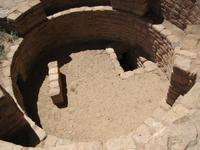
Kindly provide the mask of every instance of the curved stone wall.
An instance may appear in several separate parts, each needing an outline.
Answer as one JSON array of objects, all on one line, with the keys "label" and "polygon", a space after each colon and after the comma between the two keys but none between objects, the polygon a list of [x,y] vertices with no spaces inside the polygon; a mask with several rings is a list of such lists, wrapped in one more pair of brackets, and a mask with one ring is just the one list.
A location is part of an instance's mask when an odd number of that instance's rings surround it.
[{"label": "curved stone wall", "polygon": [[46,19],[46,15],[39,0],[35,0],[33,1],[29,1],[18,3],[17,3],[15,7],[12,8],[5,13],[2,18],[0,16],[0,26],[2,26],[6,29],[9,30],[13,30],[17,32],[22,35],[23,35],[29,31],[34,27],[42,22],[44,22]]},{"label": "curved stone wall", "polygon": [[[8,56],[9,60],[5,62],[4,70],[5,78],[6,89],[11,95],[14,102],[18,105],[18,109],[31,127],[41,140],[45,138],[44,132],[39,128],[26,116],[26,112],[24,112],[23,99],[18,85],[18,81],[26,82],[27,79],[31,72],[31,68],[38,59],[45,54],[51,51],[59,51],[60,47],[82,42],[90,42],[98,40],[113,41],[120,42],[133,48],[138,47],[142,47],[146,53],[150,56],[151,60],[157,63],[162,70],[171,81],[167,97],[167,102],[172,105],[179,95],[185,95],[195,83],[196,77],[196,72],[192,73],[191,66],[193,59],[196,59],[193,54],[180,52],[180,42],[163,24],[156,25],[152,24],[150,20],[146,20],[134,15],[134,12],[129,14],[123,9],[117,8],[114,10],[110,7],[106,6],[92,7],[85,7],[69,9],[52,15],[47,18],[45,13],[40,3],[38,2],[31,5],[35,6],[40,9],[21,9],[17,8],[17,13],[20,9],[22,11],[16,16],[12,12],[10,18],[12,23],[22,33],[26,33],[22,42],[18,45],[16,45],[16,49]],[[149,130],[156,128],[155,133],[156,135],[160,124],[156,120],[161,111],[167,112],[164,118],[161,126],[169,121],[170,123],[176,119],[189,111],[181,106],[175,107],[173,111],[168,112],[168,108],[162,106],[162,110],[155,111],[152,117],[139,127],[134,138],[137,143],[144,142],[149,138],[145,136],[153,136]],[[106,143],[107,149],[112,148],[113,141],[110,143]],[[6,133],[13,133],[6,129]],[[41,12],[41,17],[37,18],[37,17]],[[163,8],[168,6],[161,5]],[[115,3],[119,6],[121,3]],[[169,16],[173,16],[172,12]],[[184,84],[182,84],[182,80],[184,80]],[[13,91],[14,90],[15,97],[14,98]],[[6,126],[6,123],[1,125]],[[10,65],[12,61],[12,67]],[[156,124],[157,126],[152,126]]]},{"label": "curved stone wall", "polygon": [[200,2],[191,0],[183,1],[180,0],[176,1],[172,0],[168,1],[162,0],[151,0],[147,1],[147,0],[138,1],[134,0],[130,1],[131,0],[126,0],[122,2],[118,0],[99,0],[95,1],[89,0],[74,0],[76,1],[68,0],[67,1],[61,0],[49,0],[51,1],[44,0],[38,1],[40,0],[30,1],[28,0],[17,4],[15,8],[9,10],[4,12],[0,18],[0,25],[1,25],[9,29],[13,29],[23,35],[39,24],[46,21],[46,16],[51,15],[54,13],[64,10],[72,8],[84,6],[88,6],[111,5],[115,9],[120,11],[125,12],[131,13],[135,15],[140,16],[148,15],[149,12],[153,12],[153,18],[159,17],[159,16],[163,15],[166,20],[168,20],[180,28],[185,29],[187,25],[194,24],[200,24],[200,20],[199,16],[200,10]]},{"label": "curved stone wall", "polygon": [[[174,51],[180,47],[180,44],[176,37],[167,29],[162,24],[158,25],[153,25],[148,21],[140,19],[130,14],[113,10],[111,7],[105,6],[99,6],[97,7],[85,7],[70,9],[53,15],[48,17],[48,21],[38,26],[26,35],[15,54],[12,63],[11,74],[14,92],[19,104],[23,108],[25,108],[22,95],[18,85],[19,81],[25,83],[30,74],[35,63],[40,57],[46,53],[57,50],[64,46],[85,42],[100,41],[112,41],[119,42],[132,48],[141,47],[151,60],[157,63],[160,68],[166,75],[170,79],[174,61]],[[168,95],[171,96],[172,89]]]},{"label": "curved stone wall", "polygon": [[7,51],[6,60],[5,59],[1,65],[0,63],[2,71],[1,69],[0,72],[1,74],[0,79],[1,77],[0,92],[1,95],[0,100],[1,102],[0,107],[1,111],[0,116],[0,128],[1,130],[0,139],[2,139],[16,143],[29,146],[31,145],[33,146],[37,144],[46,137],[46,133],[31,120],[26,114],[22,105],[23,103],[23,99],[21,95],[20,91],[18,91],[18,95],[16,98],[14,95],[11,78],[11,65],[14,53],[15,53],[19,45],[17,43],[21,43],[21,38],[12,43],[15,44],[7,47]]},{"label": "curved stone wall", "polygon": [[41,0],[41,2],[47,14],[47,15],[51,15],[57,12],[68,9],[73,8],[84,6],[95,6],[102,5],[103,7],[103,5],[107,6],[105,5],[110,5],[110,1],[108,0],[94,0],[96,1],[92,0]]},{"label": "curved stone wall", "polygon": [[123,11],[135,14],[135,15],[142,16],[148,11],[149,7],[149,1],[147,0],[139,0],[141,1],[133,0],[122,0],[124,1],[118,0],[111,0],[112,7],[117,10]]},{"label": "curved stone wall", "polygon": [[84,42],[98,40],[102,40],[117,41],[129,46],[134,47],[138,45],[143,47],[143,48],[153,61],[158,62],[165,73],[166,72],[170,78],[171,67],[173,62],[173,53],[174,49],[173,44],[177,42],[170,32],[166,30],[164,26],[160,25],[152,25],[145,21],[133,16],[126,13],[121,12],[113,11],[111,7],[103,7],[94,7],[93,8],[85,7],[75,9],[71,9],[66,11],[60,12],[49,17],[49,21],[39,26],[26,35],[24,40],[21,44],[14,58],[13,62],[13,66],[12,70],[14,70],[13,75],[15,76],[17,69],[23,80],[25,81],[30,71],[30,66],[32,66],[37,57],[44,51],[55,49],[57,49],[63,45],[66,45],[78,42]]},{"label": "curved stone wall", "polygon": [[21,113],[20,111],[10,95],[3,89],[1,85],[0,86],[0,121],[0,137],[4,139],[8,139],[7,138],[12,136],[16,134],[15,133],[23,128],[25,128],[23,127],[29,124],[25,121],[22,111]]},{"label": "curved stone wall", "polygon": [[155,15],[163,15],[164,18],[177,26],[182,29],[186,29],[187,25],[196,24],[200,24],[200,1],[198,0],[149,0],[140,0],[142,1],[130,0],[121,1],[119,0],[111,0],[112,5],[114,9],[118,9],[119,10],[128,12],[133,13],[137,15],[142,16],[149,12],[149,11],[153,11]]},{"label": "curved stone wall", "polygon": [[164,0],[160,0],[161,4],[162,13],[165,18],[177,26],[182,29],[184,29],[190,24],[200,24],[200,1],[198,0],[167,0],[169,1]]},{"label": "curved stone wall", "polygon": [[66,0],[49,0],[51,1],[44,0],[38,1],[40,0],[29,1],[24,0],[24,1],[18,3],[14,2],[16,6],[12,8],[12,7],[7,10],[1,14],[0,15],[0,26],[2,26],[8,30],[14,30],[18,32],[19,34],[24,35],[30,31],[33,28],[39,24],[43,22],[47,21],[46,18],[47,16],[66,9],[84,6],[87,6],[110,5],[110,1],[108,0],[99,0],[95,1],[91,0]]}]

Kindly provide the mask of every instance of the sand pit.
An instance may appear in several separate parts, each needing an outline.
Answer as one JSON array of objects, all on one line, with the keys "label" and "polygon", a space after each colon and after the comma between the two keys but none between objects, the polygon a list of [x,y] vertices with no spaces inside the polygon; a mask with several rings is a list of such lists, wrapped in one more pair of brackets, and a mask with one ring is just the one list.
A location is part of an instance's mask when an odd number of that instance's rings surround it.
[{"label": "sand pit", "polygon": [[46,76],[39,93],[38,104],[38,111],[42,127],[46,130],[48,134],[55,135],[59,137],[75,141],[88,141],[99,140],[103,141],[109,138],[116,137],[132,132],[148,117],[159,104],[162,99],[166,94],[168,85],[168,81],[159,69],[152,72],[148,72],[134,75],[129,78],[122,80],[116,73],[113,65],[108,55],[104,50],[88,50],[77,53],[73,53],[70,55],[71,61],[60,68],[62,74],[66,75],[68,106],[65,108],[58,108],[53,104],[48,92],[49,89],[48,84],[48,76]]}]

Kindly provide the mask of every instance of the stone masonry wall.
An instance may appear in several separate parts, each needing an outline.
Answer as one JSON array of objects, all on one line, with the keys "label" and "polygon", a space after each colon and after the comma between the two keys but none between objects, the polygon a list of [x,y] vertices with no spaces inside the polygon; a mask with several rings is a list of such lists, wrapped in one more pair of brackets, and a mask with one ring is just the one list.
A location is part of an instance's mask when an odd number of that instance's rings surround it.
[{"label": "stone masonry wall", "polygon": [[2,139],[7,138],[14,135],[15,133],[26,125],[28,124],[24,118],[24,117],[23,113],[21,113],[17,106],[12,99],[12,98],[0,85],[0,138]]},{"label": "stone masonry wall", "polygon": [[162,13],[160,14],[164,16],[164,18],[177,26],[182,29],[185,29],[187,25],[192,24],[200,24],[200,1],[198,0],[148,0],[137,1],[135,0],[127,0],[123,1],[117,0],[111,0],[111,3],[114,9],[116,9],[122,11],[133,13],[139,16],[143,16],[146,13],[151,9],[153,9],[152,11],[156,13]]},{"label": "stone masonry wall", "polygon": [[[2,118],[6,116],[6,118],[0,125],[6,126],[4,130],[3,126],[1,129],[3,129],[2,134],[6,134],[8,137],[16,135],[12,132],[18,132],[19,129],[20,134],[23,134],[24,130],[28,130],[30,131],[26,135],[30,143],[34,143],[44,139],[46,137],[46,133],[39,127],[27,116],[23,106],[23,98],[21,98],[20,93],[17,86],[12,86],[11,71],[11,66],[13,57],[15,53],[19,46],[19,43],[21,43],[22,39],[20,38],[13,43],[13,45],[6,47],[8,48],[6,58],[7,59],[3,61],[1,65],[1,73],[0,71],[1,77],[0,75],[1,81],[3,94],[2,99],[1,101],[3,106],[2,106],[1,110],[4,111],[0,114],[3,114]],[[16,128],[16,131],[9,131],[11,127]],[[22,126],[23,126],[23,130],[20,130]],[[26,126],[24,129],[24,125]],[[16,89],[18,90],[13,90]],[[16,97],[14,96],[17,95]],[[14,108],[9,108],[12,107]],[[17,127],[12,127],[15,126]],[[28,134],[30,133],[31,135]]]},{"label": "stone masonry wall", "polygon": [[[13,59],[12,72],[12,76],[14,85],[13,86],[17,87],[16,83],[17,81],[17,76],[20,75],[25,82],[29,75],[31,67],[40,55],[45,51],[56,49],[64,45],[72,44],[74,43],[91,41],[96,40],[108,40],[120,42],[126,45],[133,47],[137,46],[141,46],[154,62],[157,62],[162,71],[165,72],[167,77],[170,78],[173,69],[173,75],[171,79],[171,85],[168,94],[167,101],[169,104],[173,104],[174,100],[180,95],[187,92],[191,87],[183,91],[177,92],[179,89],[178,81],[176,77],[179,73],[182,66],[173,66],[174,62],[174,52],[180,50],[180,43],[174,35],[167,29],[162,24],[158,25],[153,25],[130,14],[113,10],[111,7],[105,6],[101,6],[97,7],[85,7],[70,9],[53,15],[48,17],[48,21],[42,24],[27,34],[24,40],[21,44]],[[192,79],[185,76],[187,83]],[[51,45],[52,42],[55,45]]]},{"label": "stone masonry wall", "polygon": [[[173,105],[176,99],[181,95],[185,95],[192,87],[195,83],[196,78],[197,74],[191,71],[191,59],[189,55],[181,56],[177,54],[176,54],[174,67],[173,68],[173,72],[171,76],[170,86],[168,92],[167,99],[167,103],[171,105]],[[186,56],[187,58],[183,58]]]},{"label": "stone masonry wall", "polygon": [[115,9],[119,11],[131,13],[137,16],[142,16],[146,14],[151,9],[156,13],[160,13],[160,10],[166,20],[168,20],[180,28],[185,29],[187,25],[192,24],[200,24],[200,0],[148,0],[150,1],[144,0],[137,1],[135,0],[126,0],[122,1],[118,0],[99,0],[95,1],[89,0],[82,0],[84,1],[76,0],[75,1],[69,0],[66,1],[62,0],[49,0],[51,1],[44,0],[38,1],[40,0],[29,1],[31,0],[27,0],[22,3],[17,3],[15,7],[11,8],[7,11],[8,10],[3,10],[0,14],[0,25],[6,27],[10,29],[14,29],[23,35],[28,32],[32,28],[37,25],[45,21],[46,21],[46,17],[45,10],[48,16],[49,15],[66,9],[84,6],[89,6],[110,5]]},{"label": "stone masonry wall", "polygon": [[127,12],[132,13],[133,13],[139,16],[143,16],[148,10],[148,1],[146,0],[139,0],[141,1],[133,0],[122,0],[124,1],[118,0],[111,0],[111,4],[114,9]]},{"label": "stone masonry wall", "polygon": [[161,2],[161,7],[163,16],[168,20],[177,26],[182,29],[185,29],[188,24],[200,24],[200,1],[198,0],[160,0]]},{"label": "stone masonry wall", "polygon": [[199,50],[200,46],[199,42],[200,38],[199,28],[200,26],[196,25],[195,25],[188,27],[186,30],[186,35],[181,45],[181,48],[176,50],[175,53],[175,60],[172,73],[170,85],[167,97],[167,103],[171,105],[175,102],[175,101],[180,95],[184,95],[192,88],[196,81],[198,76],[199,76]]},{"label": "stone masonry wall", "polygon": [[[17,29],[23,33],[31,29],[33,30],[26,34],[21,44],[14,47],[14,51],[8,54],[9,60],[3,63],[4,66],[3,73],[6,78],[3,78],[6,90],[13,95],[12,84],[14,88],[14,92],[18,88],[17,83],[18,75],[20,75],[24,81],[29,75],[31,67],[37,59],[40,56],[44,53],[59,47],[65,45],[96,40],[108,40],[120,42],[133,47],[137,46],[141,46],[153,61],[157,62],[159,67],[166,73],[167,77],[171,79],[170,86],[167,97],[167,103],[172,105],[178,96],[186,94],[195,83],[197,73],[193,71],[192,65],[195,64],[199,67],[197,59],[199,58],[197,55],[199,48],[195,46],[199,43],[199,36],[188,36],[184,46],[180,47],[180,43],[174,35],[167,29],[162,24],[158,25],[153,25],[149,22],[135,16],[134,14],[141,15],[147,11],[145,10],[138,14],[134,10],[132,14],[126,13],[132,11],[123,10],[123,6],[127,5],[129,2],[130,5],[124,8],[134,8],[133,1],[126,0],[122,5],[116,1],[111,4],[113,4],[114,10],[110,7],[98,6],[100,7],[84,7],[71,9],[61,12],[55,14],[46,18],[44,11],[40,7],[39,12],[42,10],[42,15],[38,18],[38,12],[34,15],[34,8],[29,15],[25,15],[28,9],[25,5],[21,9],[17,6],[17,10],[10,13],[10,18]],[[161,6],[164,16],[173,23],[181,28],[185,28],[187,24],[194,23],[199,23],[199,1],[174,1],[161,1]],[[160,133],[163,128],[160,129],[160,122],[155,121],[157,117],[163,116],[161,127],[166,124],[172,123],[177,117],[181,117],[189,111],[180,105],[176,105],[172,110],[163,115],[160,113],[160,109],[155,112],[152,117],[144,122],[137,130],[136,135],[133,136],[134,140],[140,147],[141,143],[149,141],[149,137],[154,137]],[[0,114],[6,114],[10,115],[10,110],[15,110],[15,99],[8,101],[9,97],[3,89],[0,92],[0,107],[7,105],[14,107],[14,108],[8,110],[0,109],[4,112]],[[45,132],[38,127],[18,108],[13,116],[14,121],[19,114],[22,113],[24,117],[35,131],[41,140],[45,138]],[[128,141],[122,142],[126,137],[125,138],[109,141],[106,145],[107,149],[112,149],[115,145],[112,143],[117,143],[119,147]],[[2,136],[5,132],[12,133],[14,132],[12,126],[5,126],[11,120],[4,120],[0,125],[4,125],[7,130],[1,132]],[[18,119],[15,123],[20,127],[23,120],[18,124]],[[152,135],[152,127],[154,131],[160,131]],[[115,4],[120,7],[118,8],[114,6]],[[20,102],[20,97],[16,99]],[[11,62],[12,60],[12,67],[10,68]],[[197,16],[194,20],[194,15]],[[139,2],[138,5],[142,6]],[[168,108],[164,110],[168,111]]]},{"label": "stone masonry wall", "polygon": [[9,30],[14,30],[23,35],[24,34],[26,33],[32,28],[38,24],[46,20],[46,15],[39,0],[35,0],[33,1],[28,1],[20,3],[17,3],[15,7],[14,7],[8,11],[5,12],[1,18],[0,16],[0,25]]},{"label": "stone masonry wall", "polygon": [[96,1],[92,0],[40,0],[44,8],[47,13],[47,15],[53,15],[51,14],[56,13],[60,11],[72,8],[84,6],[91,6],[106,5],[110,5],[110,1],[108,0],[94,0]]},{"label": "stone masonry wall", "polygon": [[58,105],[64,103],[64,97],[62,91],[62,84],[60,71],[58,66],[58,62],[57,61],[53,61],[53,62],[48,63],[48,67],[49,71],[48,70],[49,80],[49,93],[51,97],[54,104]]},{"label": "stone masonry wall", "polygon": [[[149,23],[138,19],[138,18],[128,14],[115,11],[113,11],[111,7],[102,7],[100,6],[91,8],[87,7],[77,8],[61,12],[49,17],[49,21],[36,28],[29,34],[25,38],[15,56],[13,62],[17,64],[15,64],[12,70],[18,70],[23,79],[25,80],[29,74],[29,70],[38,56],[44,49],[47,50],[54,49],[64,45],[80,42],[85,42],[95,40],[109,40],[114,41],[121,42],[132,47],[138,45],[143,47],[146,53],[150,56],[152,60],[159,63],[163,71],[167,73],[169,78],[172,63],[173,49],[171,43],[174,42],[173,36],[162,26],[162,35],[160,29],[157,29]],[[162,56],[166,59],[161,59]],[[52,42],[55,45],[51,45]]]}]

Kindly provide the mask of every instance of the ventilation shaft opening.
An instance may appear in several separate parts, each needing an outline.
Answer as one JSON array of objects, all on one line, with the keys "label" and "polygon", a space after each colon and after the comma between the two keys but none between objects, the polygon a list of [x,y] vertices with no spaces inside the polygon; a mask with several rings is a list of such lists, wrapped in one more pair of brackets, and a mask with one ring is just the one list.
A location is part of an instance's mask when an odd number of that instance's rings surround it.
[{"label": "ventilation shaft opening", "polygon": [[121,66],[125,72],[128,71],[132,71],[138,68],[137,61],[137,59],[135,55],[130,52],[124,52],[124,53],[120,55],[122,56],[118,56],[118,60]]}]

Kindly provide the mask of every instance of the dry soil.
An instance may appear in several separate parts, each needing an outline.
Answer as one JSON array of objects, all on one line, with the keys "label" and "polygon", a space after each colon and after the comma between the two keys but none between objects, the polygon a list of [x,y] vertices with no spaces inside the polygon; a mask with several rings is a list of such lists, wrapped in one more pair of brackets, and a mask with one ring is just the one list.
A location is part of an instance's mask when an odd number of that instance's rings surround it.
[{"label": "dry soil", "polygon": [[109,57],[103,50],[88,50],[77,53],[74,53],[69,56],[73,59],[71,61],[60,68],[61,72],[66,76],[68,103],[68,107],[64,108],[58,108],[53,104],[48,92],[49,89],[48,84],[48,75],[46,78],[40,90],[38,102],[38,109],[42,126],[47,132],[49,134],[74,141],[82,141],[105,140],[109,138],[116,137],[127,134],[134,131],[153,111],[159,104],[159,103],[166,95],[168,85],[168,81],[160,71],[135,75],[123,81],[116,73]]}]

